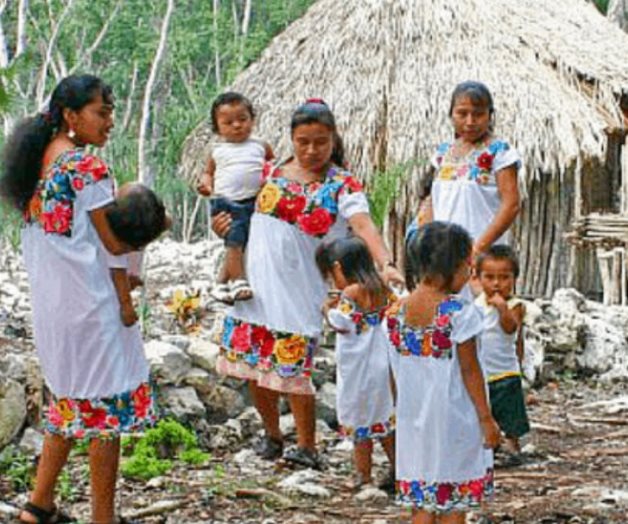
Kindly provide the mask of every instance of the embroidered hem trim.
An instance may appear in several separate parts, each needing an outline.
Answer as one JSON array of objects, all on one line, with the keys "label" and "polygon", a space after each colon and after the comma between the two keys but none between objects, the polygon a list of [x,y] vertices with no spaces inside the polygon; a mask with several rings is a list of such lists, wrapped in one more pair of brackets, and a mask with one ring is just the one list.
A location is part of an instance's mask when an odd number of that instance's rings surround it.
[{"label": "embroidered hem trim", "polygon": [[216,364],[216,370],[218,374],[234,377],[239,379],[256,381],[258,386],[287,394],[315,395],[315,390],[311,378],[302,376],[298,377],[290,377],[282,378],[272,371],[268,372],[261,372],[252,367],[244,361],[231,362],[225,357],[219,354]]},{"label": "embroidered hem trim", "polygon": [[411,479],[397,480],[396,484],[397,502],[402,505],[437,513],[447,513],[453,511],[464,511],[470,508],[478,507],[485,498],[489,498],[493,493],[493,469],[488,469],[486,475],[477,479],[461,482],[436,482],[428,483],[422,480]]},{"label": "embroidered hem trim", "polygon": [[274,372],[281,378],[302,377],[310,377],[313,366],[313,355],[317,345],[317,338],[294,333],[276,330],[227,315],[224,320],[221,338],[221,353],[230,363],[243,362],[260,372]]},{"label": "embroidered hem trim", "polygon": [[393,413],[388,421],[373,424],[369,426],[360,426],[355,428],[348,426],[341,426],[340,431],[341,436],[352,439],[356,443],[366,440],[379,439],[385,438],[393,434],[395,430],[396,422],[395,416]]},{"label": "embroidered hem trim", "polygon": [[45,430],[50,433],[59,435],[65,438],[83,439],[116,437],[122,433],[140,432],[155,424],[158,418],[157,413],[156,392],[152,384],[147,381],[138,386],[135,390],[129,391],[106,398],[92,399],[74,399],[66,397],[56,398],[53,394],[46,411]]}]

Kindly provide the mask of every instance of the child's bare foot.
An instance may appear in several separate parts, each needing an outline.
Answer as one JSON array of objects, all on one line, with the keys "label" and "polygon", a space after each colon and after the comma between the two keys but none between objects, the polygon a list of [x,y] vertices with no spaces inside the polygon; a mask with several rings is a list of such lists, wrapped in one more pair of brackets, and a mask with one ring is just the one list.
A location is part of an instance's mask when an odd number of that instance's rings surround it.
[{"label": "child's bare foot", "polygon": [[253,292],[247,280],[242,278],[234,280],[230,284],[230,292],[232,296],[234,301],[242,301],[249,300],[253,298]]}]

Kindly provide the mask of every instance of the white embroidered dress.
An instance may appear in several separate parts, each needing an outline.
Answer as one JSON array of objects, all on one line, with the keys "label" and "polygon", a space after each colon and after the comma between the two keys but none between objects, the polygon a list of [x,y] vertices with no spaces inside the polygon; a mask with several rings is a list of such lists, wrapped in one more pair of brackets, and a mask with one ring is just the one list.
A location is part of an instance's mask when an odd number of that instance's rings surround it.
[{"label": "white embroidered dress", "polygon": [[[521,165],[520,156],[509,144],[499,139],[491,138],[479,144],[466,155],[459,158],[454,155],[454,144],[449,142],[439,145],[431,163],[437,170],[432,187],[433,216],[435,220],[455,223],[465,228],[474,240],[480,237],[494,218],[499,208],[501,201],[497,185],[498,172],[513,165],[517,170]],[[508,231],[495,243],[510,243],[510,235]]]},{"label": "white embroidered dress", "polygon": [[267,164],[264,175],[265,183],[257,197],[256,210],[252,217],[250,238],[246,255],[246,270],[254,295],[253,300],[237,302],[224,319],[221,341],[222,353],[217,362],[217,369],[220,373],[246,379],[256,380],[260,386],[286,393],[314,394],[311,378],[314,354],[322,329],[322,316],[320,310],[328,288],[315,263],[315,252],[322,239],[346,235],[348,231],[348,219],[356,213],[369,213],[368,203],[360,184],[348,172],[336,167],[330,168],[322,182],[303,184],[283,178],[281,166],[273,167]]},{"label": "white embroidered dress", "polygon": [[391,312],[387,321],[390,342],[398,351],[397,376],[397,388],[396,471],[398,499],[401,504],[421,508],[433,512],[464,511],[480,504],[481,500],[492,491],[492,451],[483,448],[483,436],[476,410],[462,380],[457,347],[462,343],[478,336],[482,329],[482,317],[478,309],[458,296],[451,296],[440,304],[432,325],[422,328],[411,327],[405,323],[405,305],[397,313]]},{"label": "white embroidered dress", "polygon": [[338,418],[345,435],[352,437],[355,441],[387,437],[394,429],[394,410],[390,376],[390,367],[386,327],[382,320],[386,307],[371,311],[364,311],[351,299],[342,294],[337,306],[329,311],[328,318],[332,326],[344,332],[336,333],[337,382],[337,397],[336,401]]}]

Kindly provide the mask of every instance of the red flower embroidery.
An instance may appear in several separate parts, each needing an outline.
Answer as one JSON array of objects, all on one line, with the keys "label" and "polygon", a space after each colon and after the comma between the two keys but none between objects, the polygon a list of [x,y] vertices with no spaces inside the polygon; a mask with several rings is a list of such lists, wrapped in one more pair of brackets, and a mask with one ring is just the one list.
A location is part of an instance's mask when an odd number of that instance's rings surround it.
[{"label": "red flower embroidery", "polygon": [[151,398],[149,394],[149,388],[147,384],[141,384],[132,394],[132,399],[134,408],[135,416],[139,418],[143,418],[146,417],[149,408],[152,402]]},{"label": "red flower embroidery", "polygon": [[242,352],[248,350],[251,346],[251,340],[250,325],[245,323],[244,323],[234,328],[231,339],[231,345],[236,351],[240,351]]},{"label": "red flower embroidery", "polygon": [[252,344],[259,347],[259,351],[260,357],[264,358],[268,357],[273,354],[273,349],[275,340],[273,335],[266,327],[262,326],[257,326],[252,329],[251,338]]},{"label": "red flower embroidery", "polygon": [[451,339],[441,331],[435,330],[432,335],[432,341],[435,346],[442,350],[444,349],[448,349],[452,347]]},{"label": "red flower embroidery", "polygon": [[480,501],[482,498],[484,490],[484,483],[482,479],[478,479],[470,482],[469,485],[472,497],[478,501]]},{"label": "red flower embroidery", "polygon": [[72,180],[72,185],[75,190],[79,191],[83,189],[85,185],[85,183],[83,179],[79,177],[74,177]]},{"label": "red flower embroidery", "polygon": [[453,488],[452,484],[446,483],[442,483],[444,484],[439,484],[437,489],[436,496],[437,503],[440,505],[445,505],[449,500],[453,492]]},{"label": "red flower embroidery", "polygon": [[314,236],[322,236],[327,233],[333,223],[333,219],[330,213],[325,208],[316,208],[311,214],[305,215],[301,215],[298,219],[299,226],[305,233]]},{"label": "red flower embroidery", "polygon": [[371,430],[373,434],[382,434],[386,432],[384,425],[380,423],[377,423],[372,426]]},{"label": "red flower embroidery", "polygon": [[390,332],[390,340],[392,344],[396,347],[399,347],[401,343],[401,338],[400,334],[398,330],[393,330],[395,331]]},{"label": "red flower embroidery", "polygon": [[107,417],[107,410],[100,408],[94,408],[89,400],[84,400],[79,402],[79,408],[81,417],[86,428],[104,428]]},{"label": "red flower embroidery", "polygon": [[410,482],[405,480],[399,480],[401,481],[397,481],[398,487],[398,491],[404,494],[407,494],[410,490]]},{"label": "red flower embroidery", "polygon": [[299,184],[295,182],[290,182],[286,185],[286,189],[290,192],[298,195],[303,193],[303,187]]},{"label": "red flower embroidery", "polygon": [[282,197],[277,204],[276,211],[279,218],[288,222],[292,223],[296,222],[306,205],[306,198],[301,195],[290,198],[288,197]]},{"label": "red flower embroidery", "polygon": [[363,315],[361,312],[357,312],[352,315],[352,320],[355,324],[359,324],[362,320],[363,319]]},{"label": "red flower embroidery", "polygon": [[358,180],[351,176],[347,176],[344,180],[343,187],[342,189],[349,192],[359,192],[363,190],[362,184]]},{"label": "red flower embroidery", "polygon": [[477,165],[480,169],[490,171],[492,167],[494,157],[490,153],[484,152],[478,157],[476,161]]},{"label": "red flower embroidery", "polygon": [[58,233],[62,234],[67,232],[70,228],[73,213],[72,209],[69,205],[61,203],[57,203],[52,212],[41,213],[41,218],[45,233]]},{"label": "red flower embroidery", "polygon": [[273,164],[270,162],[265,162],[263,165],[261,175],[262,181],[264,182],[269,178],[272,173],[273,169]]},{"label": "red flower embroidery", "polygon": [[107,166],[100,160],[93,156],[88,155],[83,157],[80,161],[76,163],[75,168],[78,173],[90,173],[94,181],[98,181],[105,177],[107,173]]},{"label": "red flower embroidery", "polygon": [[444,315],[439,315],[436,320],[436,324],[437,326],[442,328],[448,325],[450,320],[449,316],[442,314]]}]

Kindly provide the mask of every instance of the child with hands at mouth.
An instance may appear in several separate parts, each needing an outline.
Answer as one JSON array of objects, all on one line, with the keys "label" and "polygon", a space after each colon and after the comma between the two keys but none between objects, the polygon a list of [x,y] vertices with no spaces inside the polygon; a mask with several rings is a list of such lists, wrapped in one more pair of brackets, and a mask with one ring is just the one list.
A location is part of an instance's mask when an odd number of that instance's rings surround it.
[{"label": "child with hands at mouth", "polygon": [[516,465],[520,462],[520,449],[519,438],[529,432],[530,427],[526,412],[522,386],[521,369],[523,358],[523,349],[522,326],[525,313],[525,304],[513,294],[515,282],[519,272],[519,265],[515,253],[509,246],[496,244],[479,256],[476,265],[476,270],[483,293],[476,299],[476,305],[484,312],[484,327],[481,337],[482,361],[489,388],[492,414],[505,435],[505,450],[509,455],[509,464]]}]

